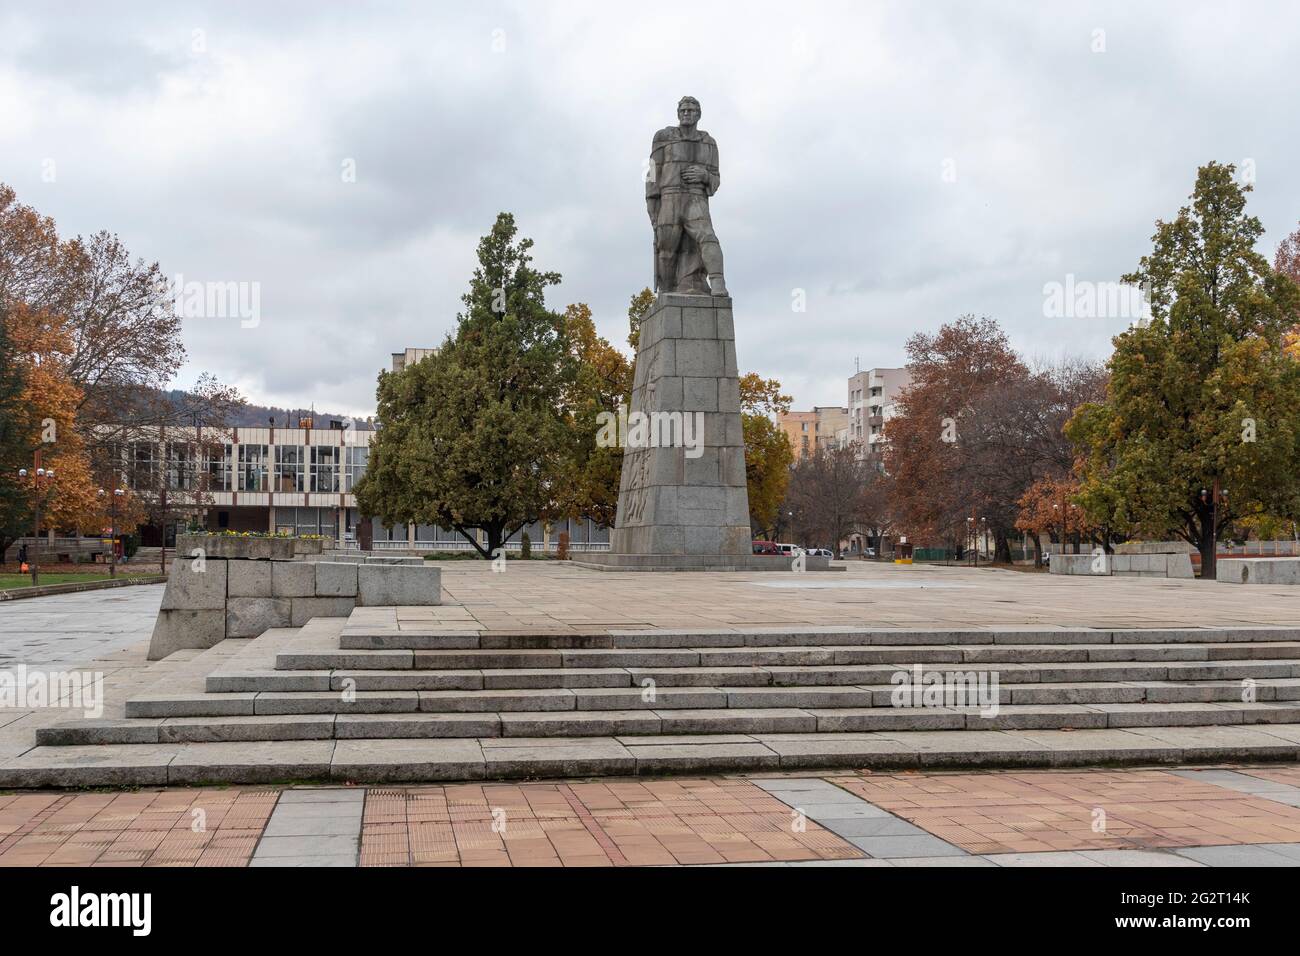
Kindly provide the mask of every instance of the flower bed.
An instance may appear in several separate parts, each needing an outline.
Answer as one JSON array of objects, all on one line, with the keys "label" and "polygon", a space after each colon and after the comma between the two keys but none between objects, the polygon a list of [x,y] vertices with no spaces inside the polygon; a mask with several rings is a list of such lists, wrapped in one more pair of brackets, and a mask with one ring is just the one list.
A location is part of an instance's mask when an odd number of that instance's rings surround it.
[{"label": "flower bed", "polygon": [[205,558],[214,558],[262,560],[290,560],[295,556],[298,539],[290,536],[240,533],[191,533],[177,536],[177,551],[180,556],[192,556],[195,550],[201,551]]}]

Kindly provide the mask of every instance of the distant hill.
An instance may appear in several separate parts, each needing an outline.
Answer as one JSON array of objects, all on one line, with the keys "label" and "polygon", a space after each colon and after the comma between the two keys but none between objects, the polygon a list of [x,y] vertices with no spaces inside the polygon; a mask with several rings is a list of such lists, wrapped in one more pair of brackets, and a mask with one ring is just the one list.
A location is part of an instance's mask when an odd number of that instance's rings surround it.
[{"label": "distant hill", "polygon": [[[307,409],[292,409],[273,406],[263,406],[250,403],[232,415],[229,424],[233,427],[263,427],[269,425],[272,418],[276,427],[299,427],[300,419],[313,418],[315,428],[328,428],[331,420],[347,421],[349,416],[343,413],[324,412]],[[374,428],[372,419],[354,419],[354,427],[362,430]],[[168,398],[178,398],[185,394],[182,390],[168,390]]]}]

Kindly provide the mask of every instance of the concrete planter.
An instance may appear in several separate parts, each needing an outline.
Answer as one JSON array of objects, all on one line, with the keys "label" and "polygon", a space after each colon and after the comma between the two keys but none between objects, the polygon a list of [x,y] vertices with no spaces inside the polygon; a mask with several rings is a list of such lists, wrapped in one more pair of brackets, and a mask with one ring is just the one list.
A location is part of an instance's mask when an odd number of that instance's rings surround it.
[{"label": "concrete planter", "polygon": [[184,556],[190,556],[196,548],[201,550],[206,558],[258,560],[290,560],[294,557],[297,538],[244,537],[229,535],[214,535],[186,534],[177,537],[177,551]]},{"label": "concrete planter", "polygon": [[320,555],[324,549],[325,539],[321,538],[293,538],[294,552],[295,556],[312,555]]}]

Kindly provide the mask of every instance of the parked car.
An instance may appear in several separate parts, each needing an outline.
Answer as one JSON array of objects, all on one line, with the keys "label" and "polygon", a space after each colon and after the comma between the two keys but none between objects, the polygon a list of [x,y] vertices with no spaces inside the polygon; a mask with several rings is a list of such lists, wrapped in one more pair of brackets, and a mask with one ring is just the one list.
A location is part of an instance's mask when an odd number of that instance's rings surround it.
[{"label": "parked car", "polygon": [[809,549],[807,553],[814,556],[819,556],[834,559],[834,554],[831,550],[823,548],[815,548],[813,549]]},{"label": "parked car", "polygon": [[797,545],[790,543],[776,543],[777,553],[788,556],[793,556],[801,550]]},{"label": "parked car", "polygon": [[774,542],[762,540],[754,540],[752,543],[752,553],[756,555],[775,555],[780,553],[777,546]]},{"label": "parked car", "polygon": [[863,552],[863,556],[866,558],[875,558],[877,555],[876,549],[871,547],[866,547]]}]

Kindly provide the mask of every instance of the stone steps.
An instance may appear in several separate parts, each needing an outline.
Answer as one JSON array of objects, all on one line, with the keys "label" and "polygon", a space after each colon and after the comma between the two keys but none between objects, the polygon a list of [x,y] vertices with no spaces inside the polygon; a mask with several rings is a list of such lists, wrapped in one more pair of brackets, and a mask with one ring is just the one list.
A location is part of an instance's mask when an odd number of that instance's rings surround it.
[{"label": "stone steps", "polygon": [[1065,667],[1087,664],[1185,663],[1252,660],[1300,663],[1300,646],[1293,642],[1255,644],[1091,645],[1069,647],[1049,645],[890,647],[829,646],[793,648],[782,647],[639,649],[540,649],[504,651],[471,649],[408,650],[398,649],[344,650],[296,645],[275,655],[275,670],[312,670],[485,669],[489,670],[570,668],[650,668],[892,665],[893,669],[919,664],[1060,664]]},{"label": "stone steps", "polygon": [[339,739],[378,739],[650,735],[663,734],[846,733],[942,730],[1118,729],[1155,726],[1208,726],[1300,723],[1300,702],[1219,702],[1070,705],[1003,705],[996,716],[986,716],[977,708],[712,709],[474,713],[310,714],[151,718],[87,721],[38,729],[37,744],[47,746]]},{"label": "stone steps", "polygon": [[[7,781],[152,783],[245,782],[292,779],[431,780],[846,766],[1041,766],[1218,759],[1295,759],[1300,746],[1300,628],[1060,629],[1027,626],[992,629],[737,628],[708,632],[663,629],[574,633],[469,631],[389,608],[363,608],[347,619],[314,619],[301,628],[273,629],[252,640],[225,641],[200,654],[157,665],[160,679],[97,721],[79,721],[40,729],[35,748],[0,771],[0,787]],[[987,692],[996,673],[998,707],[918,706],[911,693],[900,707],[895,674],[973,671]]]},{"label": "stone steps", "polygon": [[[698,647],[619,649],[426,649],[412,654],[412,666],[439,670],[466,669],[645,667],[701,667],[827,665],[1037,662],[1049,663],[1123,661],[1300,660],[1300,641],[1250,643],[971,645],[891,645],[859,646],[828,644],[816,647]],[[330,664],[330,659],[322,656],[304,663]],[[295,666],[298,662],[288,656],[283,664]],[[320,655],[332,653],[326,649],[314,652]],[[352,660],[366,660],[363,654]]]},{"label": "stone steps", "polygon": [[[901,661],[897,664],[759,666],[561,667],[469,669],[341,669],[240,671],[231,667],[207,677],[207,692],[341,691],[348,687],[360,691],[401,690],[468,690],[627,687],[812,686],[858,686],[890,683],[893,676],[912,665]],[[996,673],[1000,684],[1075,682],[1231,680],[1300,677],[1300,659],[1249,659],[1220,661],[1011,663],[969,662],[953,665],[965,673]]]},{"label": "stone steps", "polygon": [[38,746],[0,767],[0,787],[152,786],[326,780],[366,783],[643,775],[648,774],[822,769],[837,767],[874,769],[1182,764],[1300,760],[1300,723],[1255,726],[1147,727],[1120,730],[892,731],[857,733],[666,735],[575,737],[492,737],[424,739],[362,739]]},{"label": "stone steps", "polygon": [[521,650],[631,649],[676,648],[865,646],[930,645],[1157,644],[1267,642],[1295,642],[1300,635],[1298,628],[1246,626],[1232,628],[1072,629],[1032,629],[1010,626],[999,629],[864,629],[849,627],[803,628],[797,631],[755,627],[739,631],[682,631],[651,629],[634,631],[552,632],[512,632],[478,631],[436,627],[398,626],[383,628],[348,623],[335,646],[346,651],[419,651],[448,649]]},{"label": "stone steps", "polygon": [[[364,690],[268,691],[139,695],[126,701],[125,717],[218,716],[294,714],[442,712],[446,713],[744,708],[891,708],[898,686],[889,684],[858,685],[722,686],[656,687],[652,695],[640,687],[524,688],[468,690]],[[1241,701],[1244,689],[1241,680],[1151,680],[999,684],[999,704],[1075,704],[1209,702]],[[1256,678],[1253,689],[1257,702],[1300,700],[1300,678]]]}]

